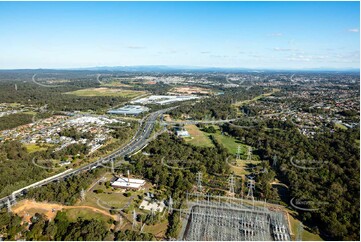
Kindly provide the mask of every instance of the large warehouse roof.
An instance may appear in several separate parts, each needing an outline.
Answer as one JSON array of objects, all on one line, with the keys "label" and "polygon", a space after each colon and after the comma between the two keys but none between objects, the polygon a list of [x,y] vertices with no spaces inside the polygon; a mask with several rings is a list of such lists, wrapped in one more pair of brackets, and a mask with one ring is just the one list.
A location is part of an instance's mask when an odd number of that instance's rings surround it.
[{"label": "large warehouse roof", "polygon": [[140,179],[136,179],[130,178],[129,179],[125,177],[120,177],[115,181],[111,183],[111,186],[116,187],[123,188],[127,188],[138,189],[144,185],[145,185],[145,180]]},{"label": "large warehouse roof", "polygon": [[143,112],[145,112],[149,110],[149,108],[143,106],[137,105],[128,105],[117,109],[108,111],[108,113],[113,114],[118,114],[133,115],[137,115]]}]

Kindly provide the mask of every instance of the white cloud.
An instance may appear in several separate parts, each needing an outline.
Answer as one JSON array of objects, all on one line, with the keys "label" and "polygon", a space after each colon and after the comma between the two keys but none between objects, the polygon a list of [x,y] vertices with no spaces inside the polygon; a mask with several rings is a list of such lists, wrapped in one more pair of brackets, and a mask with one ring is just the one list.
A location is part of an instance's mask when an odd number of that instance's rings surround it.
[{"label": "white cloud", "polygon": [[352,32],[357,33],[359,32],[359,29],[355,28],[351,29],[348,29],[348,32]]},{"label": "white cloud", "polygon": [[334,53],[330,53],[330,55],[310,54],[293,54],[289,55],[286,59],[288,61],[296,62],[325,63],[325,64],[332,63],[359,63],[360,54],[359,51],[352,51],[348,52],[343,52],[339,54]]}]

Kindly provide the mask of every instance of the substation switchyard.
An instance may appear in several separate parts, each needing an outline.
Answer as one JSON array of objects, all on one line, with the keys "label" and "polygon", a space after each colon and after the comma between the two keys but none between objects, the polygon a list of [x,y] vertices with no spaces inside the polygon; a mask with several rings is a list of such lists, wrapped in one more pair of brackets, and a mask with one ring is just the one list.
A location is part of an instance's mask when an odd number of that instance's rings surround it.
[{"label": "substation switchyard", "polygon": [[181,217],[183,213],[183,227],[179,239],[189,241],[281,241],[287,241],[291,240],[288,224],[284,213],[280,211],[273,211],[266,207],[266,203],[262,201],[249,200],[245,199],[239,199],[231,197],[215,196],[199,194],[188,194],[187,202],[188,204],[188,210],[181,211]]}]

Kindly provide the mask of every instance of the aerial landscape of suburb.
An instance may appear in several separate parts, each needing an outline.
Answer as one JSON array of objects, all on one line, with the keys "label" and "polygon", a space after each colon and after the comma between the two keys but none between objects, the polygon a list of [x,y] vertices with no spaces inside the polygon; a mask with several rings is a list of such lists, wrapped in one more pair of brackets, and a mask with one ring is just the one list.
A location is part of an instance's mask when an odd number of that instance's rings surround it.
[{"label": "aerial landscape of suburb", "polygon": [[360,241],[360,2],[0,2],[0,241],[302,241]]}]

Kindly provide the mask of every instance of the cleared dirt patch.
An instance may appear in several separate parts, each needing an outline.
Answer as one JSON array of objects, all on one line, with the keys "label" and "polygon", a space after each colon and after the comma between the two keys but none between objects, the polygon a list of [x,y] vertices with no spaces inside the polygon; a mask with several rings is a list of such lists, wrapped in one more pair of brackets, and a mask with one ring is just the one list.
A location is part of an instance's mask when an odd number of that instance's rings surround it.
[{"label": "cleared dirt patch", "polygon": [[24,217],[24,219],[30,221],[30,218],[36,213],[40,213],[45,214],[48,219],[54,219],[56,215],[57,211],[65,210],[70,209],[82,209],[89,210],[93,212],[99,213],[106,216],[110,217],[115,220],[118,218],[114,215],[112,215],[108,212],[94,207],[88,206],[66,206],[54,203],[38,202],[31,200],[23,200],[18,203],[14,205],[12,209],[14,213]]},{"label": "cleared dirt patch", "polygon": [[206,95],[211,93],[213,92],[209,89],[199,87],[191,86],[186,86],[184,87],[178,87],[174,88],[170,91],[171,93],[186,94],[201,94]]}]

